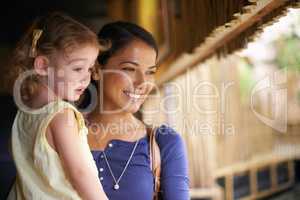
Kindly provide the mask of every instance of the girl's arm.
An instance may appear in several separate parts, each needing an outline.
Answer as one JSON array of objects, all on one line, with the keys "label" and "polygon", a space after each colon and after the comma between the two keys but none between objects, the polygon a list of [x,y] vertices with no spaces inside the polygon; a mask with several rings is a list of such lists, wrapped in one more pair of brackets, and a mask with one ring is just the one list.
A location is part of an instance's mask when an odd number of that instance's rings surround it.
[{"label": "girl's arm", "polygon": [[78,127],[77,122],[74,111],[70,109],[66,109],[63,111],[56,115],[50,123],[48,129],[50,133],[50,137],[53,141],[53,146],[62,161],[64,169],[66,173],[69,178],[71,183],[80,196],[85,200],[106,200],[108,199],[105,194],[102,187],[97,175],[92,168],[91,163],[86,159],[85,154],[80,141]]}]

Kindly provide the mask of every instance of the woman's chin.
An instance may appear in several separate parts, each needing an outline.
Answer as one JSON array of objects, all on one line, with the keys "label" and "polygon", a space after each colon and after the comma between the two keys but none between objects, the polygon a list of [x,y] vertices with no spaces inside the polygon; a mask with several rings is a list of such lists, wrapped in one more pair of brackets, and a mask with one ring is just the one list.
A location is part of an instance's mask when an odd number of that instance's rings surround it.
[{"label": "woman's chin", "polygon": [[138,112],[138,111],[140,108],[141,107],[141,103],[136,102],[136,103],[131,102],[130,104],[126,104],[128,105],[123,107],[124,108],[123,110],[128,113],[134,113]]},{"label": "woman's chin", "polygon": [[133,114],[138,112],[140,108],[139,106],[138,108],[134,108],[129,111],[129,112]]}]

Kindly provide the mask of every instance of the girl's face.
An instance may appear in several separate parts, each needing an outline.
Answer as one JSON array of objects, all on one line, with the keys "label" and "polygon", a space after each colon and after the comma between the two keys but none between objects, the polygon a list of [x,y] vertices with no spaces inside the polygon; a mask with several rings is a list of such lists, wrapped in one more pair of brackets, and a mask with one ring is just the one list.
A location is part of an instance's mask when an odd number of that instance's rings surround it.
[{"label": "girl's face", "polygon": [[114,54],[102,68],[102,79],[100,85],[100,95],[103,95],[103,107],[105,112],[113,111],[134,113],[138,111],[152,89],[154,82],[154,75],[156,71],[156,53],[154,49],[142,41],[136,40]]},{"label": "girl's face", "polygon": [[69,53],[57,53],[54,58],[51,59],[54,67],[49,67],[48,80],[48,85],[54,92],[56,96],[62,99],[70,101],[74,101],[78,100],[80,96],[84,91],[90,83],[91,71],[94,65],[98,55],[99,49],[91,45],[87,45],[80,48],[73,50]]}]

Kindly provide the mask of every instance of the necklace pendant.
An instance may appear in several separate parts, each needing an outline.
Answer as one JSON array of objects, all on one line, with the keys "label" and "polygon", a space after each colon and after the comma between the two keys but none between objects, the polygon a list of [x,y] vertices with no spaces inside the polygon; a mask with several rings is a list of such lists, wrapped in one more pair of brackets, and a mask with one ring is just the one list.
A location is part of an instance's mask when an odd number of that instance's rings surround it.
[{"label": "necklace pendant", "polygon": [[118,190],[120,188],[118,184],[115,184],[114,187],[115,190]]}]

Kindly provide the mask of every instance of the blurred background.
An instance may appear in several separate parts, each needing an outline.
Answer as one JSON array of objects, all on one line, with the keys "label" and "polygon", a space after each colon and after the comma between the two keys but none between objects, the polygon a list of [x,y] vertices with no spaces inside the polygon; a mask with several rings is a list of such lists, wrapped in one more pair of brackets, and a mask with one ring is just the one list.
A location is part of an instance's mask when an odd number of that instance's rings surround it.
[{"label": "blurred background", "polygon": [[97,32],[105,23],[117,20],[125,20],[139,24],[152,33],[158,42],[160,51],[159,58],[159,69],[156,77],[157,87],[138,114],[148,124],[160,124],[165,123],[177,130],[185,140],[189,159],[191,187],[191,199],[202,199],[226,200],[237,199],[298,199],[300,195],[299,179],[300,135],[300,79],[299,75],[300,65],[300,2],[295,0],[101,0],[21,1],[11,0],[1,7],[0,56],[0,148],[0,199],[4,199],[7,191],[15,175],[15,169],[8,151],[8,140],[16,109],[6,81],[6,74],[9,69],[6,63],[12,50],[23,33],[35,17],[49,11],[64,11]]}]

